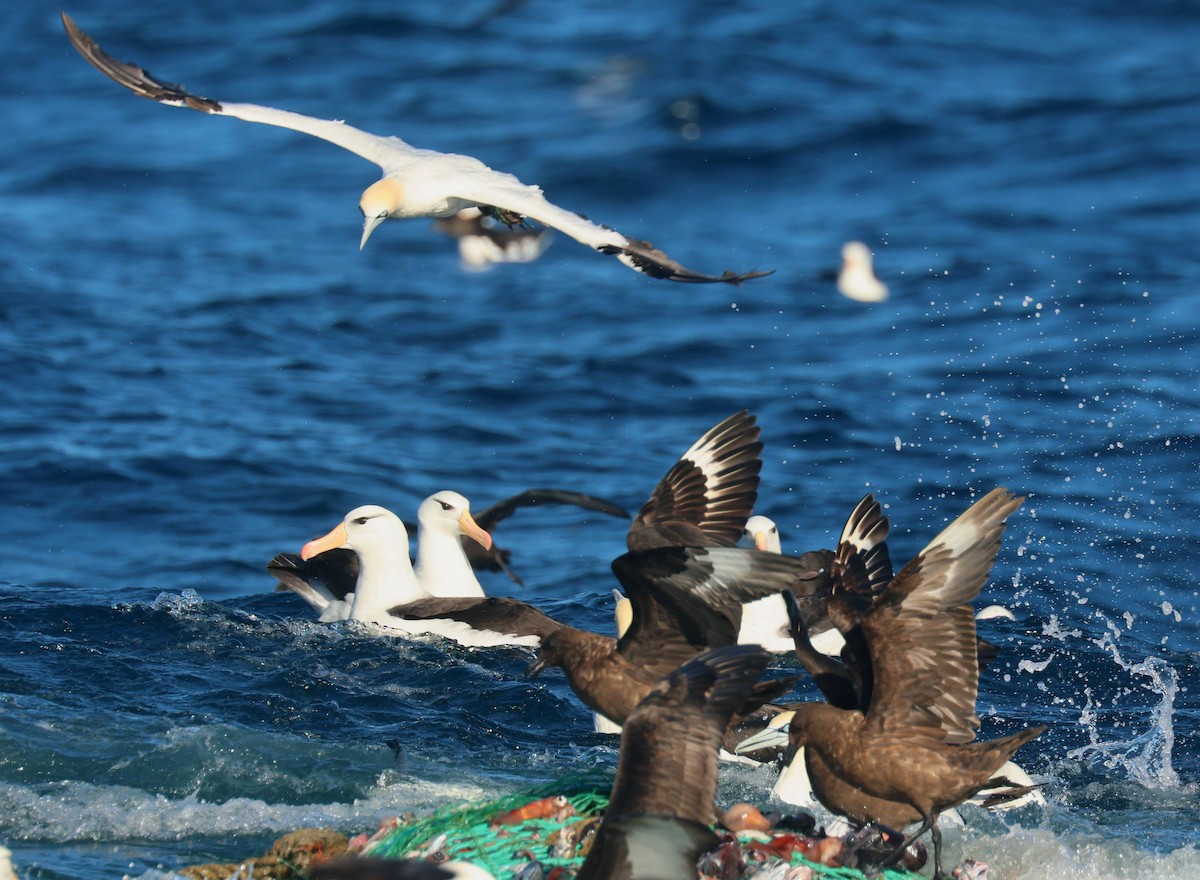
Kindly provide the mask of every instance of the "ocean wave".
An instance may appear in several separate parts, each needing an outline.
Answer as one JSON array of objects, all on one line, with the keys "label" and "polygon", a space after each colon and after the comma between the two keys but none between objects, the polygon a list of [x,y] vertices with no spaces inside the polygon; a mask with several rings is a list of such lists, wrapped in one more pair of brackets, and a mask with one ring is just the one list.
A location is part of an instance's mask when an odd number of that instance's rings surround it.
[{"label": "ocean wave", "polygon": [[299,804],[272,803],[252,798],[236,797],[214,802],[193,796],[172,797],[126,786],[98,785],[86,782],[65,782],[41,786],[0,784],[0,806],[4,814],[0,830],[9,839],[25,841],[85,842],[162,841],[217,837],[250,837],[265,834],[281,834],[306,826],[332,827],[351,833],[374,829],[382,818],[408,811],[430,811],[445,804],[481,799],[494,791],[464,780],[410,781],[387,779],[385,773],[371,790],[351,802]]}]

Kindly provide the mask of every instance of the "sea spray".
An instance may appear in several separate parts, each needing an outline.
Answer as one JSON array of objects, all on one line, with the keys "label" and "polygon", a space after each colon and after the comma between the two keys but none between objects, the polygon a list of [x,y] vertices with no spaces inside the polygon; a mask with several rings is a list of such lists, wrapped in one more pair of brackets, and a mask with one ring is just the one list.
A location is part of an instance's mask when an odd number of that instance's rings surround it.
[{"label": "sea spray", "polygon": [[1079,723],[1088,733],[1089,743],[1066,753],[1070,760],[1097,760],[1107,768],[1124,770],[1131,780],[1149,788],[1176,788],[1180,779],[1170,763],[1174,742],[1173,715],[1174,701],[1178,688],[1176,671],[1161,658],[1149,656],[1136,664],[1123,659],[1117,643],[1121,632],[1115,623],[1106,619],[1107,631],[1092,642],[1110,654],[1120,668],[1145,680],[1139,684],[1142,690],[1158,696],[1158,701],[1151,714],[1152,722],[1148,729],[1128,740],[1103,741],[1099,734],[1092,691],[1085,686],[1086,702],[1080,713]]}]

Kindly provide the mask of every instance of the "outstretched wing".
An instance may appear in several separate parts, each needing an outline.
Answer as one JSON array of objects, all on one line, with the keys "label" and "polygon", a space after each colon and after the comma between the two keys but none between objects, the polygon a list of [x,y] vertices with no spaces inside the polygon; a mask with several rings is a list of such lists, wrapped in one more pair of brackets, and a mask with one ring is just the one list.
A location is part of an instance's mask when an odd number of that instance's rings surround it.
[{"label": "outstretched wing", "polygon": [[659,482],[634,519],[627,537],[627,546],[633,551],[669,546],[733,546],[737,544],[756,500],[761,464],[759,456],[763,448],[754,416],[744,410],[727,418],[708,431],[688,449]]},{"label": "outstretched wing", "polygon": [[[164,104],[290,129],[324,139],[379,165],[385,173],[392,173],[425,159],[452,157],[435,151],[416,149],[399,138],[374,135],[336,120],[325,120],[262,105],[222,102],[189,92],[181,86],[158,79],[142,67],[112,58],[63,11],[62,20],[69,39],[84,58],[112,80],[139,95]],[[501,213],[528,217],[558,230],[604,254],[614,255],[624,264],[651,277],[693,283],[722,282],[736,284],[771,272],[726,273],[713,277],[688,269],[645,241],[634,240],[547,201],[538,187],[525,185],[511,175],[492,170],[472,157],[452,156],[458,176],[454,192],[447,194],[478,206],[497,209]]]},{"label": "outstretched wing", "polygon": [[611,564],[633,606],[632,623],[618,641],[618,651],[631,663],[660,677],[702,650],[736,642],[740,622],[740,604],[787,589],[805,596],[828,587],[827,572],[811,568],[812,555],[800,559],[735,547],[691,548],[660,548],[639,553],[626,553]]},{"label": "outstretched wing", "polygon": [[[567,490],[533,488],[491,505],[474,517],[476,522],[490,534],[498,523],[522,507],[544,504],[561,504],[572,505],[623,519],[629,519],[629,513],[613,502],[601,498]],[[462,545],[472,568],[493,571],[503,571],[516,583],[523,586],[523,581],[509,566],[510,551],[495,544],[487,550],[475,541],[463,536]]]},{"label": "outstretched wing", "polygon": [[183,86],[159,80],[148,71],[131,63],[118,61],[103,50],[92,37],[79,28],[64,10],[62,17],[63,25],[72,44],[86,60],[115,82],[139,95],[170,106],[185,107],[209,114],[229,116],[248,121],[281,127],[308,134],[330,142],[379,165],[385,169],[421,156],[438,154],[416,149],[398,138],[378,136],[355,128],[337,120],[324,120],[270,107],[252,104],[221,102],[188,92]]},{"label": "outstretched wing", "polygon": [[519,508],[544,504],[558,504],[571,505],[619,518],[629,519],[629,513],[616,503],[602,498],[568,490],[537,488],[532,488],[490,506],[475,516],[476,522],[490,533],[497,523],[511,515]]},{"label": "outstretched wing", "polygon": [[954,745],[972,741],[980,721],[975,712],[979,670],[977,641],[971,603],[980,592],[998,552],[1007,517],[1022,503],[1023,499],[997,487],[950,524],[896,575],[861,625],[868,641],[875,680],[868,716],[872,723],[921,729],[928,737]]},{"label": "outstretched wing", "polygon": [[706,275],[687,268],[647,241],[632,239],[613,229],[593,222],[579,214],[560,207],[547,200],[539,187],[524,184],[510,175],[480,175],[463,176],[456,184],[454,195],[463,200],[534,220],[544,225],[558,230],[585,245],[605,254],[613,256],[628,267],[654,278],[689,283],[724,283],[739,284],[743,281],[772,274],[773,270],[738,273],[727,271],[719,276]]}]

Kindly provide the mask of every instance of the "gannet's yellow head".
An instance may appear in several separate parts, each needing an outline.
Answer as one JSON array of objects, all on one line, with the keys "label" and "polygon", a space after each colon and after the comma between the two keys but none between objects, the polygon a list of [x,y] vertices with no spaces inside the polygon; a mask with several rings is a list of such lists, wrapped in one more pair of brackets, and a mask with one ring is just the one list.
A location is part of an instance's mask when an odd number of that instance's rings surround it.
[{"label": "gannet's yellow head", "polygon": [[361,250],[376,227],[390,216],[397,213],[403,200],[403,185],[393,178],[385,177],[368,187],[361,196],[359,206],[364,218],[364,225],[360,246]]}]

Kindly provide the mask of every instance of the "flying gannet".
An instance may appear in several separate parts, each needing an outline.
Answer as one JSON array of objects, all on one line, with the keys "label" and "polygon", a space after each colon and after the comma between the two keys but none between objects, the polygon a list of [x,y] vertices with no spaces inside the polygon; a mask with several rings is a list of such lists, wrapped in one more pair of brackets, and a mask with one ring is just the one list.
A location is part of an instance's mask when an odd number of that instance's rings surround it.
[{"label": "flying gannet", "polygon": [[68,38],[83,57],[108,77],[139,95],[164,104],[286,128],[324,139],[379,165],[384,175],[363,192],[359,206],[364,218],[360,250],[383,220],[420,217],[449,218],[465,208],[475,207],[513,227],[528,219],[554,229],[651,277],[689,283],[725,282],[733,284],[772,273],[766,270],[708,276],[688,269],[645,241],[633,239],[547,201],[539,187],[524,184],[513,175],[493,170],[474,157],[416,148],[395,136],[383,137],[354,128],[338,120],[326,120],[261,105],[221,102],[188,92],[180,85],[163,82],[138,66],[116,60],[101,49],[64,11],[61,16]]}]

